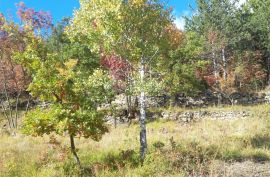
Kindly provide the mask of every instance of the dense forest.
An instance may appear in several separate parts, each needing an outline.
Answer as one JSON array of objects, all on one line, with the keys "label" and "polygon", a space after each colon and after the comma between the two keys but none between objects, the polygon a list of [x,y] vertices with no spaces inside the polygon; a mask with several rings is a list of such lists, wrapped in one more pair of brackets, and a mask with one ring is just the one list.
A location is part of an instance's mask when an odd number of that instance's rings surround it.
[{"label": "dense forest", "polygon": [[[53,24],[53,20],[50,14],[44,11],[39,11],[27,6],[22,2],[17,4],[17,20],[7,17],[0,13],[0,84],[2,121],[5,129],[13,136],[21,133],[35,137],[52,134],[69,138],[70,150],[79,169],[83,168],[76,147],[74,138],[89,138],[98,142],[110,129],[103,117],[107,114],[115,114],[118,110],[110,105],[117,95],[124,94],[126,99],[126,110],[127,117],[132,118],[135,114],[139,115],[139,126],[140,164],[144,163],[148,150],[147,136],[148,98],[160,96],[168,98],[170,102],[164,107],[169,108],[177,106],[175,103],[180,95],[198,97],[207,92],[211,92],[217,96],[219,104],[224,100],[229,100],[230,104],[234,104],[231,96],[236,93],[254,93],[267,88],[270,83],[270,0],[249,0],[240,5],[238,0],[196,0],[196,7],[192,7],[192,15],[185,17],[185,29],[179,30],[175,24],[175,18],[172,14],[173,10],[167,3],[159,0],[80,0],[80,8],[74,11],[73,16],[65,18],[57,24]],[[156,143],[156,147],[163,146],[162,143]]]}]

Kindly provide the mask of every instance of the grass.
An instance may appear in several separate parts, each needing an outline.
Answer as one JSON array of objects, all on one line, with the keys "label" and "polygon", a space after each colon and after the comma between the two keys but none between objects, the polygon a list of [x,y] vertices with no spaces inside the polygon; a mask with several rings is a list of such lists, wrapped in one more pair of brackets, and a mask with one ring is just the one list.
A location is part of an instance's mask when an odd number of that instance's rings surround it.
[{"label": "grass", "polygon": [[220,168],[219,164],[226,163],[249,161],[260,162],[266,162],[270,161],[270,121],[268,113],[270,109],[270,105],[246,106],[242,106],[218,108],[205,108],[210,111],[223,110],[240,110],[251,111],[254,116],[246,119],[239,119],[227,121],[217,120],[203,120],[186,124],[182,124],[169,121],[157,121],[148,123],[147,127],[148,143],[148,153],[143,165],[140,164],[139,152],[139,126],[135,124],[129,127],[125,125],[120,126],[115,129],[112,127],[110,133],[106,134],[100,142],[95,142],[88,139],[76,139],[78,150],[84,168],[81,172],[77,169],[69,152],[69,145],[68,138],[54,137],[31,137],[20,135],[13,137],[2,135],[0,139],[0,176],[7,177],[14,177],[18,176],[26,177],[31,176],[35,177],[87,176],[156,176],[186,176],[190,175],[213,176],[217,173]]}]

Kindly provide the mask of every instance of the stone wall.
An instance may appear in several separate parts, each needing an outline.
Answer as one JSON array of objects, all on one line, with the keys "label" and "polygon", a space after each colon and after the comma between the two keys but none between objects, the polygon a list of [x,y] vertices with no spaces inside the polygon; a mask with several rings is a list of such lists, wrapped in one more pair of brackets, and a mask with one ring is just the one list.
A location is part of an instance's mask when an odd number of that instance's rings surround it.
[{"label": "stone wall", "polygon": [[[173,104],[170,97],[166,95],[157,96],[153,97],[147,97],[147,104],[146,104],[148,108],[151,107],[151,108],[162,107],[171,105],[180,107],[191,108],[195,108],[206,107],[216,105],[218,105],[218,94],[208,91],[196,97],[191,97],[180,94],[172,100],[174,99]],[[259,93],[261,94],[255,93],[236,93],[238,92],[234,93],[229,96],[222,96],[221,99],[221,104],[224,105],[250,105],[257,104],[270,103],[270,92],[268,93]],[[125,95],[122,94],[117,96],[115,100],[112,104],[119,108],[123,108],[122,109],[126,108],[126,100]],[[132,100],[135,100],[134,96]]]},{"label": "stone wall", "polygon": [[[217,120],[225,120],[244,119],[253,116],[251,112],[247,111],[239,111],[233,110],[235,111],[229,110],[214,111],[200,110],[189,110],[185,111],[169,110],[166,110],[162,111],[157,111],[147,112],[147,117],[148,121],[162,120],[175,121],[181,123],[187,123],[197,121],[204,119]],[[116,116],[106,116],[106,119],[109,124],[122,124],[130,122],[126,115],[120,113]],[[139,116],[138,116],[132,121],[137,121],[139,120]]]},{"label": "stone wall", "polygon": [[[207,110],[196,111],[191,109],[188,111],[172,111],[168,110],[152,112],[147,111],[148,120],[154,120],[159,119],[168,120],[172,120],[185,123],[202,119],[233,120],[231,119],[246,118],[252,116],[250,112],[246,111],[205,111]],[[218,103],[218,98],[216,94],[209,91],[197,97],[189,97],[182,95],[180,95],[175,99],[174,106],[186,108],[202,108],[219,104]],[[234,93],[228,98],[223,97],[221,104],[226,105],[253,105],[266,103],[270,103],[270,92],[268,93],[253,94],[247,93]],[[129,122],[127,115],[127,111],[126,100],[125,96],[123,95],[118,95],[111,105],[106,105],[108,108],[113,105],[115,110],[116,114],[106,116],[107,122],[114,124],[125,123]],[[164,96],[148,97],[147,100],[147,104],[148,110],[152,110],[148,108],[156,108],[168,106],[171,104],[169,96],[163,95]],[[139,120],[139,113],[137,110],[137,115],[131,119]],[[134,96],[132,100],[135,100]]]},{"label": "stone wall", "polygon": [[[202,119],[222,120],[230,120],[242,118],[246,118],[251,116],[251,113],[246,111],[205,111],[207,110],[199,111],[195,111],[189,110],[191,111],[182,111],[184,112],[178,111],[164,111],[160,113],[154,113],[149,115],[149,118],[155,119],[160,118],[158,119],[168,120],[172,120],[181,122],[185,123]],[[157,114],[159,115],[154,115]]]}]

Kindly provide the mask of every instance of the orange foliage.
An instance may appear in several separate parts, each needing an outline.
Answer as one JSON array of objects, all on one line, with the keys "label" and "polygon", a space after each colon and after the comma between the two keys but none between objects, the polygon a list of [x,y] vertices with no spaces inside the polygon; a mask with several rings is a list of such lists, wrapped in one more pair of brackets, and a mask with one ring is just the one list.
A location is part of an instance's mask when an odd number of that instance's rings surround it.
[{"label": "orange foliage", "polygon": [[169,43],[170,50],[171,49],[175,49],[182,43],[184,39],[184,35],[182,31],[181,31],[176,27],[177,26],[173,24],[168,27],[167,26],[166,35],[166,39],[168,39]]}]

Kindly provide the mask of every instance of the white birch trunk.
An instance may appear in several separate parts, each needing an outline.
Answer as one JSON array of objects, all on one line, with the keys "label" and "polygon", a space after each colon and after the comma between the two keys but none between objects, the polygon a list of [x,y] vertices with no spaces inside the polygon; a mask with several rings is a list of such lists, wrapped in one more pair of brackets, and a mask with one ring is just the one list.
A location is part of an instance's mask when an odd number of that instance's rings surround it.
[{"label": "white birch trunk", "polygon": [[227,80],[227,60],[225,54],[225,50],[223,47],[222,51],[222,55],[223,65],[223,76],[224,80]]},{"label": "white birch trunk", "polygon": [[[144,160],[147,149],[146,129],[146,110],[145,112],[146,107],[145,92],[143,88],[141,88],[139,101],[140,103],[140,129],[141,127],[140,134],[140,151],[141,159]],[[140,65],[140,77],[142,85],[144,85],[145,73],[144,59],[142,57]]]},{"label": "white birch trunk", "polygon": [[213,70],[215,78],[217,79],[218,77],[217,67],[217,63],[215,55],[215,52],[212,52],[213,63],[214,71]]},{"label": "white birch trunk", "polygon": [[[220,92],[220,90],[218,78],[219,75],[218,68],[219,70],[217,61],[216,56],[216,54],[214,48],[214,43],[212,43],[212,54],[213,66],[214,70],[213,73],[216,80],[216,82],[215,80],[216,86]],[[221,96],[219,92],[218,95],[218,103],[216,104],[220,105],[221,103]]]},{"label": "white birch trunk", "polygon": [[218,77],[218,73],[217,69],[218,71],[217,64],[216,55],[214,47],[214,42],[211,42],[212,53],[213,67],[213,73],[215,77],[216,80]]}]

